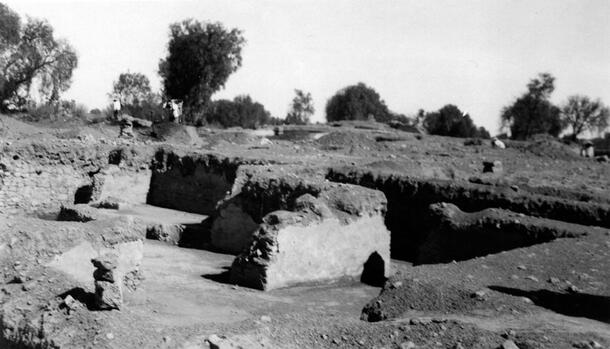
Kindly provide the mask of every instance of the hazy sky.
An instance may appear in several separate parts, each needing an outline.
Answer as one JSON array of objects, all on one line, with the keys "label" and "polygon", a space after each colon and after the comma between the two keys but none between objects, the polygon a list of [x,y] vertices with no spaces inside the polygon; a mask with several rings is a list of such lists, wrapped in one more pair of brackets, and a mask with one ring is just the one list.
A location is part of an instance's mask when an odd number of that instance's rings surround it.
[{"label": "hazy sky", "polygon": [[228,79],[225,89],[217,93],[214,98],[232,98],[239,94],[248,94],[261,103],[275,116],[285,116],[296,87],[312,93],[316,110],[314,121],[323,120],[325,103],[338,89],[362,81],[376,89],[391,110],[409,115],[420,109],[435,110],[450,102],[470,114],[477,124],[497,133],[500,109],[524,92],[526,83],[539,72],[551,72],[557,79],[553,102],[562,102],[571,94],[585,94],[610,104],[610,1],[560,0],[464,1],[324,0],[222,1],[56,1],[1,0],[21,15],[47,18],[56,30],[56,35],[67,39],[78,50],[79,62],[71,88],[64,96],[86,104],[91,108],[105,106],[114,80],[124,71],[141,72],[149,77],[154,89],[160,86],[157,70],[159,59],[165,56],[170,23],[191,17],[200,20],[222,22],[226,27],[243,29],[247,43],[243,50],[243,66]]}]

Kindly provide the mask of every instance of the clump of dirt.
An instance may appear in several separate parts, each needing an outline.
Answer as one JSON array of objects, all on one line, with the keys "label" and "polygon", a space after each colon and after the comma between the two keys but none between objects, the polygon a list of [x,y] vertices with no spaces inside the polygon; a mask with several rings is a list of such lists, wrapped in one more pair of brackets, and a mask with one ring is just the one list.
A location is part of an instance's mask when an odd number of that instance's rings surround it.
[{"label": "clump of dirt", "polygon": [[372,322],[398,318],[408,311],[416,311],[451,312],[451,313],[468,311],[476,308],[479,303],[477,300],[473,290],[468,290],[460,286],[447,283],[440,280],[433,280],[423,281],[416,279],[403,279],[399,274],[387,281],[379,295],[368,303],[362,310],[361,319]]},{"label": "clump of dirt", "polygon": [[570,160],[580,159],[579,155],[571,148],[549,135],[536,135],[527,141],[507,141],[507,147],[519,150],[519,151],[553,159]]}]

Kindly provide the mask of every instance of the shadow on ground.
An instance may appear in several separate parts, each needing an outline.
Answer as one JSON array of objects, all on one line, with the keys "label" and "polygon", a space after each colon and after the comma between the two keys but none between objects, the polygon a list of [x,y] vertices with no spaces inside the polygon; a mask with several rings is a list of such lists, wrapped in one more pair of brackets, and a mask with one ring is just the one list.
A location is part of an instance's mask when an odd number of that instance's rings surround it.
[{"label": "shadow on ground", "polygon": [[489,286],[490,289],[510,295],[529,298],[537,305],[567,316],[584,317],[608,323],[610,323],[610,297],[606,296],[586,294],[584,293],[560,293],[544,289],[528,291],[514,288],[499,286]]},{"label": "shadow on ground", "polygon": [[230,284],[233,285],[230,280],[230,267],[226,266],[227,267],[223,267],[223,271],[221,273],[215,274],[208,274],[200,275],[204,278],[215,282],[226,284]]},{"label": "shadow on ground", "polygon": [[86,306],[88,310],[96,310],[95,303],[94,294],[90,292],[85,291],[82,287],[76,287],[65,292],[57,296],[64,300],[68,295],[77,301]]}]

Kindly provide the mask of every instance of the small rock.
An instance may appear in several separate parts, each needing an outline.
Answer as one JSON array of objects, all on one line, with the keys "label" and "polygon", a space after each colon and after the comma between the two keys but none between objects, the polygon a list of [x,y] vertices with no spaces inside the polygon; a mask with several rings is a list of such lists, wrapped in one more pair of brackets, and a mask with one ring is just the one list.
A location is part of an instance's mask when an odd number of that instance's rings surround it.
[{"label": "small rock", "polygon": [[271,322],[271,317],[266,315],[264,315],[260,317],[260,320],[263,322],[267,322],[267,323]]},{"label": "small rock", "polygon": [[98,269],[102,270],[111,271],[117,268],[118,260],[117,262],[118,257],[116,255],[112,254],[105,254],[105,255],[95,258],[91,260],[92,264]]},{"label": "small rock", "polygon": [[538,282],[539,281],[535,276],[531,275],[527,276],[525,278],[535,282]]},{"label": "small rock", "polygon": [[413,341],[408,341],[400,344],[400,349],[412,349],[416,348],[416,346]]},{"label": "small rock", "polygon": [[530,298],[526,297],[518,297],[524,302],[530,304],[534,303],[533,302]]},{"label": "small rock", "polygon": [[114,339],[114,337],[113,333],[107,333],[106,336],[106,338],[110,340]]},{"label": "small rock", "polygon": [[112,283],[105,281],[95,281],[95,301],[97,308],[101,310],[114,309],[120,309],[123,301],[122,296],[122,291],[121,286],[117,283]]},{"label": "small rock", "polygon": [[549,283],[556,285],[560,283],[560,279],[559,279],[555,277],[550,277],[548,280]]},{"label": "small rock", "polygon": [[77,310],[80,305],[80,303],[75,300],[71,295],[67,295],[64,299],[63,304],[70,310]]},{"label": "small rock", "polygon": [[568,292],[573,293],[579,293],[580,291],[580,289],[574,285],[570,285],[567,289]]},{"label": "small rock", "polygon": [[517,268],[521,270],[526,270],[527,269],[526,266],[522,265],[518,265]]},{"label": "small rock", "polygon": [[329,339],[327,338],[329,337],[325,334],[321,335],[321,338],[325,340]]},{"label": "small rock", "polygon": [[487,293],[485,290],[481,290],[477,291],[472,294],[471,295],[472,298],[475,298],[479,300],[485,300]]},{"label": "small rock", "polygon": [[391,288],[399,288],[403,285],[402,281],[396,281],[391,284]]},{"label": "small rock", "polygon": [[500,348],[503,349],[519,349],[519,347],[511,340],[505,340],[507,341],[503,342]]}]

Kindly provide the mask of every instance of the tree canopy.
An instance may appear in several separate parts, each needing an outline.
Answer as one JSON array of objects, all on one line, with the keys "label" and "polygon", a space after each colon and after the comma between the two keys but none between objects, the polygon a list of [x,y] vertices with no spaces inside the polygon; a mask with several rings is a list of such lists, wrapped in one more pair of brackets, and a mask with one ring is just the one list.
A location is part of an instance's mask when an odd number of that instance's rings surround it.
[{"label": "tree canopy", "polygon": [[117,95],[123,104],[138,104],[141,102],[149,99],[152,92],[150,86],[150,80],[143,74],[126,72],[128,73],[121,73],[118,78],[113,84],[111,95]]},{"label": "tree canopy", "polygon": [[504,108],[501,115],[501,119],[503,124],[510,127],[512,139],[526,139],[536,134],[548,134],[557,137],[562,129],[562,124],[560,118],[560,110],[549,101],[550,96],[554,89],[554,78],[551,74],[543,73],[530,81],[527,86],[528,90],[511,105]]},{"label": "tree canopy", "polygon": [[72,73],[76,67],[78,60],[75,50],[64,40],[54,38],[53,28],[47,21],[28,17],[26,24],[22,26],[18,16],[14,12],[4,5],[0,4],[0,72],[0,108],[5,108],[9,103],[21,107],[31,100],[31,91],[36,89],[40,97],[41,101],[49,103],[58,101],[62,92],[68,89],[71,83]]},{"label": "tree canopy", "polygon": [[426,113],[423,120],[424,127],[430,134],[465,138],[472,137],[489,138],[489,132],[482,127],[477,128],[469,115],[463,112],[455,105],[448,104],[446,105],[436,112]]},{"label": "tree canopy", "polygon": [[375,90],[361,82],[356,85],[352,85],[342,89],[335,94],[326,104],[326,118],[328,122],[344,120],[368,120],[371,115],[375,120],[381,122],[387,122],[393,118],[388,108]]},{"label": "tree canopy", "polygon": [[255,129],[269,122],[271,118],[270,113],[265,109],[263,105],[252,100],[250,96],[245,95],[235,97],[233,101],[223,99],[211,102],[205,114],[205,121],[207,124],[225,127],[232,127],[239,126],[245,128]]},{"label": "tree canopy", "polygon": [[313,115],[315,111],[312,98],[311,93],[296,89],[295,92],[296,95],[293,99],[288,113],[285,120],[287,124],[295,124],[299,125],[308,124],[310,120],[311,115]]},{"label": "tree canopy", "polygon": [[241,51],[245,41],[240,30],[236,29],[227,30],[221,23],[204,23],[191,19],[170,25],[170,37],[167,57],[161,60],[159,66],[159,72],[163,82],[164,93],[170,98],[183,100],[186,112],[193,115],[202,113],[210,101],[211,95],[224,86],[229,76],[239,68],[242,62]]},{"label": "tree canopy", "polygon": [[599,99],[593,101],[588,96],[575,95],[569,97],[562,107],[561,112],[561,119],[563,124],[571,128],[572,133],[571,137],[574,141],[580,133],[586,131],[602,131],[608,126],[610,117],[610,109],[603,104]]}]

